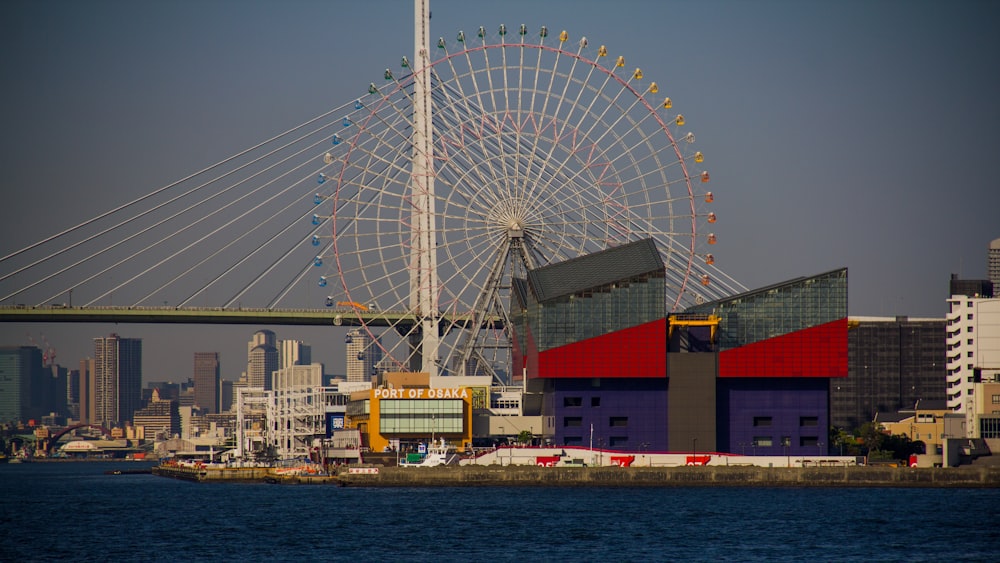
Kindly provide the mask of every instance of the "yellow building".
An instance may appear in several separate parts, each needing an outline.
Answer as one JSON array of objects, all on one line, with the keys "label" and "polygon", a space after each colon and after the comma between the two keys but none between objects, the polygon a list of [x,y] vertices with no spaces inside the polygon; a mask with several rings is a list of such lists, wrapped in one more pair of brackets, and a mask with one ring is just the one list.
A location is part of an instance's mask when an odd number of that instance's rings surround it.
[{"label": "yellow building", "polygon": [[429,388],[429,374],[423,373],[388,373],[383,376],[377,388],[353,393],[347,407],[347,426],[360,429],[363,445],[376,452],[398,449],[405,451],[441,438],[461,451],[470,448],[472,441],[472,405],[474,390],[467,387],[445,388]]},{"label": "yellow building", "polygon": [[940,453],[942,447],[943,439],[946,433],[945,415],[950,412],[947,407],[945,401],[926,401],[920,400],[913,410],[900,410],[898,420],[886,420],[878,421],[887,432],[892,435],[907,435],[911,441],[922,441],[925,445],[927,454]]}]

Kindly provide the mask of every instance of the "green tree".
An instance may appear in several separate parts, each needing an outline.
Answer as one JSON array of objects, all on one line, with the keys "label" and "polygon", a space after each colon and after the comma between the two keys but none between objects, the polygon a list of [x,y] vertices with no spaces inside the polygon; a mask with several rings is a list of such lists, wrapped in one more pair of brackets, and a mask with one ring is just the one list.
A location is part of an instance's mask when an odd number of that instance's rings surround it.
[{"label": "green tree", "polygon": [[522,430],[517,437],[517,442],[520,444],[526,444],[532,442],[533,438],[532,433],[528,430]]}]

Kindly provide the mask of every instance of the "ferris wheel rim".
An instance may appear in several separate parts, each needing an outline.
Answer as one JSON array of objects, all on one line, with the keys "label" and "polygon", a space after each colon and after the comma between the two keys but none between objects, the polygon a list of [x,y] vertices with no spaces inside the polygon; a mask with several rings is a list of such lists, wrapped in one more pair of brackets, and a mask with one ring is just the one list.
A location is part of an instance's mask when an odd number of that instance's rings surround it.
[{"label": "ferris wheel rim", "polygon": [[[391,104],[390,97],[403,92],[419,73],[431,72],[454,59],[476,53],[499,49],[536,49],[540,52],[552,53],[556,58],[568,57],[595,70],[616,83],[624,92],[628,92],[643,109],[646,116],[652,116],[661,132],[665,135],[683,177],[685,195],[676,199],[681,200],[686,199],[690,210],[690,239],[682,256],[683,273],[678,276],[682,281],[676,291],[675,307],[684,294],[692,274],[693,265],[696,255],[697,217],[692,179],[685,158],[680,149],[678,139],[674,138],[669,125],[646,98],[648,90],[640,91],[632,85],[631,81],[620,76],[611,68],[604,67],[598,61],[564,49],[542,44],[518,43],[504,43],[494,44],[485,42],[481,45],[471,46],[452,52],[397,80],[389,90],[378,90],[379,96],[375,109],[369,110],[364,122],[358,125],[358,131],[351,138],[337,178],[338,188],[334,195],[334,212],[332,217],[333,247],[338,273],[345,271],[341,262],[340,239],[338,235],[338,215],[336,211],[340,209],[340,186],[345,182],[345,172],[353,154],[358,149],[363,134],[379,109]],[[341,274],[341,288],[348,297],[352,297],[351,288]],[[360,311],[356,311],[361,325],[371,332]],[[672,259],[677,259],[679,250],[671,246]],[[434,153],[438,148],[438,139],[434,138]],[[679,264],[675,261],[667,266],[677,268]],[[470,67],[469,75],[478,71]]]}]

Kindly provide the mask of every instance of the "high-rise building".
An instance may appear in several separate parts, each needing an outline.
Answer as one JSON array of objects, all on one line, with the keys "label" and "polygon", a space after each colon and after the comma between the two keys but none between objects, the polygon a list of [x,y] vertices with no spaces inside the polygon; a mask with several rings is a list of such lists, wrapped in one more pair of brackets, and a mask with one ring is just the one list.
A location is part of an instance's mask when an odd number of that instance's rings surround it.
[{"label": "high-rise building", "polygon": [[229,411],[234,403],[234,382],[230,380],[222,380],[220,383],[220,412],[224,413]]},{"label": "high-rise building", "polygon": [[381,364],[383,354],[378,342],[363,329],[351,329],[345,338],[346,348],[346,373],[348,382],[362,382],[371,381]]},{"label": "high-rise building", "polygon": [[112,334],[107,337],[94,338],[95,348],[95,412],[92,422],[101,424],[109,428],[132,420],[133,413],[141,407],[142,353],[142,339],[123,338],[116,334]]},{"label": "high-rise building", "polygon": [[30,418],[39,415],[32,403],[32,393],[33,385],[40,381],[44,374],[41,350],[34,346],[9,346],[0,348],[0,422],[25,422]]},{"label": "high-rise building", "polygon": [[977,429],[974,418],[975,388],[977,383],[989,381],[1000,381],[1000,298],[986,298],[963,295],[954,295],[948,299],[949,310],[947,317],[947,373],[946,377],[947,407],[953,411],[966,414],[969,437],[973,437]]},{"label": "high-rise building", "polygon": [[848,377],[830,379],[830,401],[831,425],[843,429],[852,430],[873,419],[876,413],[895,412],[902,408],[912,408],[916,401],[943,401],[945,397],[946,354],[945,349],[945,319],[899,317],[853,317],[849,318],[848,345]]},{"label": "high-rise building", "polygon": [[990,242],[988,253],[988,265],[987,267],[988,277],[993,284],[995,292],[1000,286],[1000,237]]},{"label": "high-rise building", "polygon": [[220,367],[219,356],[217,352],[194,352],[194,404],[207,413],[213,414],[221,412],[220,397]]},{"label": "high-rise building", "polygon": [[279,355],[276,345],[276,336],[274,332],[269,330],[258,330],[248,344],[248,358],[247,377],[249,387],[256,387],[270,390],[272,374],[279,366]]},{"label": "high-rise building", "polygon": [[309,365],[312,363],[311,356],[311,346],[303,342],[296,340],[278,340],[279,360],[279,369],[286,368],[297,365]]},{"label": "high-rise building", "polygon": [[79,366],[79,420],[83,423],[93,423],[96,409],[96,382],[94,377],[95,369],[95,360],[91,358],[80,359]]}]

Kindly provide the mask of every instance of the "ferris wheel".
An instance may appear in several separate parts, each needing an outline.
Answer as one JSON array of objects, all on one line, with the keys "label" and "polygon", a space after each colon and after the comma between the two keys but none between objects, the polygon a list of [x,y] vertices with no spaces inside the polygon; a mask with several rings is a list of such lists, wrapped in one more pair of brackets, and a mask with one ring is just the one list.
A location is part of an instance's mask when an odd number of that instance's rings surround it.
[{"label": "ferris wheel", "polygon": [[[715,286],[710,271],[715,258],[706,251],[717,239],[706,227],[716,221],[703,154],[695,148],[695,137],[669,97],[638,68],[626,66],[626,59],[582,38],[522,26],[457,34],[453,41],[438,39],[418,62],[403,58],[398,68],[385,70],[382,84],[372,84],[332,140],[340,152],[326,155],[320,181],[328,191],[316,200],[332,203],[331,288],[328,304],[351,307],[377,351],[382,371],[420,370],[420,354],[431,354],[441,373],[476,375],[502,370],[510,348],[509,317],[513,279],[526,277],[526,271],[648,237],[654,239],[666,266],[667,312],[732,292]],[[421,119],[430,119],[433,135],[420,140]],[[429,301],[420,302],[420,286],[429,287]],[[431,335],[434,348],[418,345]]]}]

